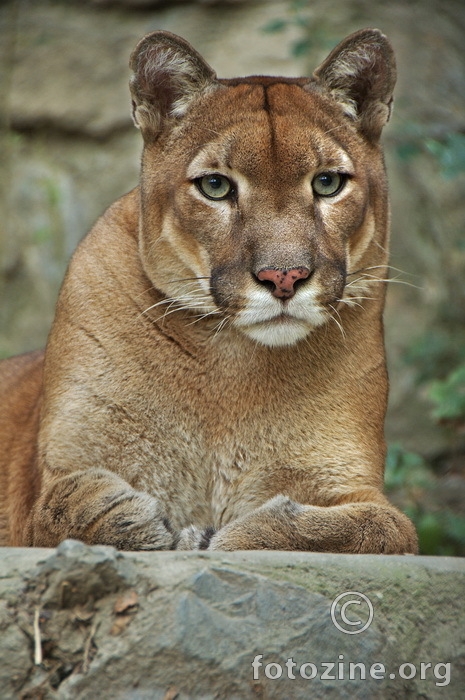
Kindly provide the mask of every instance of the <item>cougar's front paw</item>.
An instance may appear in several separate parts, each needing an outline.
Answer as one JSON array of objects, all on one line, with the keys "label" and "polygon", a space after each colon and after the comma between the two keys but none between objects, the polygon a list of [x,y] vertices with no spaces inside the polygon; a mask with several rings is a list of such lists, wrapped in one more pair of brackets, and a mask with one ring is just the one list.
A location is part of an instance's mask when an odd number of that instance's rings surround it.
[{"label": "cougar's front paw", "polygon": [[208,549],[213,550],[233,551],[238,550],[281,549],[294,549],[293,535],[296,519],[303,511],[303,506],[283,495],[277,495],[258,508],[226,525],[211,537]]},{"label": "cougar's front paw", "polygon": [[201,530],[191,525],[191,526],[184,528],[179,534],[176,546],[176,550],[204,550],[209,548],[210,541],[215,532],[214,528],[211,527]]}]

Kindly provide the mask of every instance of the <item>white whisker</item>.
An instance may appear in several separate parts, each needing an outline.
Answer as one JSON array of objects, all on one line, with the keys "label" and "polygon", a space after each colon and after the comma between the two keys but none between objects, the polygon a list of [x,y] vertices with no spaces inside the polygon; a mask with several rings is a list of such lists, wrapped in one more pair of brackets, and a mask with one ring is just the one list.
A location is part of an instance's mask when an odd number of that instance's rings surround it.
[{"label": "white whisker", "polygon": [[202,299],[193,300],[187,297],[176,299],[167,299],[156,303],[150,306],[139,314],[139,316],[145,315],[152,310],[163,304],[168,304],[167,308],[164,315],[168,312],[171,313],[170,309],[175,305],[179,304],[183,304],[184,309],[201,307],[206,305],[205,304],[210,301],[206,298],[202,300]]},{"label": "white whisker", "polygon": [[204,319],[208,317],[221,314],[221,311],[217,310],[212,310],[196,317],[195,320],[187,324],[189,326],[198,323]]},{"label": "white whisker", "polygon": [[349,307],[356,306],[362,309],[364,309],[363,305],[353,300],[357,298],[351,298],[351,297],[347,299],[340,299],[339,298],[338,303],[342,303]]},{"label": "white whisker", "polygon": [[376,298],[365,296],[353,296],[349,295],[349,296],[338,299],[338,302],[344,304],[348,306],[357,306],[361,308],[364,308],[360,301],[372,301]]},{"label": "white whisker", "polygon": [[346,335],[342,325],[342,320],[339,313],[335,307],[334,307],[330,304],[329,306],[333,311],[339,318],[339,322],[332,314],[329,314],[329,317],[335,322],[339,329],[341,333],[344,340],[345,342],[346,340]]},{"label": "white whisker", "polygon": [[216,337],[221,331],[230,319],[230,318],[229,314],[228,316],[224,317],[218,324],[215,330],[212,340],[214,340]]},{"label": "white whisker", "polygon": [[365,283],[377,282],[390,284],[391,283],[400,284],[411,287],[417,289],[423,289],[419,286],[398,278],[379,278],[373,275],[374,276],[367,276],[373,279],[367,279]]}]

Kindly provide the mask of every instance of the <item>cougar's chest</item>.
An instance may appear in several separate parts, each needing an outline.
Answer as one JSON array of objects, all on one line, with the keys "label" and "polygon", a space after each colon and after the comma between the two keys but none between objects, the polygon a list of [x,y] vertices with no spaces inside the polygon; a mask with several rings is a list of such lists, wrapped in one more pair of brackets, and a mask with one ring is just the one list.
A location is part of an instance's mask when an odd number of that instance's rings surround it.
[{"label": "cougar's chest", "polygon": [[275,477],[281,468],[301,462],[302,456],[310,453],[314,439],[312,426],[319,420],[314,400],[317,393],[312,367],[303,353],[307,346],[299,351],[274,353],[237,338],[228,338],[216,347],[209,344],[197,352],[195,357],[187,357],[178,347],[169,347],[169,359],[160,350],[158,367],[139,390],[144,391],[151,381],[149,410],[139,415],[152,446],[153,458],[140,460],[144,465],[137,486],[163,499],[175,528],[190,525],[219,527],[248,509],[261,505],[279,486]]},{"label": "cougar's chest", "polygon": [[150,435],[153,457],[150,461],[140,459],[144,466],[139,473],[137,487],[159,497],[166,505],[168,516],[176,528],[193,524],[199,527],[213,526],[219,527],[230,519],[233,512],[237,518],[236,508],[239,502],[256,507],[267,498],[261,483],[268,468],[277,464],[281,456],[286,462],[289,444],[293,441],[291,425],[279,427],[276,413],[269,405],[259,401],[251,382],[239,386],[225,382],[223,377],[221,388],[212,381],[199,383],[198,390],[184,391],[175,396],[175,390],[167,391],[163,399],[159,392],[160,406],[156,420],[146,425],[146,433]]}]

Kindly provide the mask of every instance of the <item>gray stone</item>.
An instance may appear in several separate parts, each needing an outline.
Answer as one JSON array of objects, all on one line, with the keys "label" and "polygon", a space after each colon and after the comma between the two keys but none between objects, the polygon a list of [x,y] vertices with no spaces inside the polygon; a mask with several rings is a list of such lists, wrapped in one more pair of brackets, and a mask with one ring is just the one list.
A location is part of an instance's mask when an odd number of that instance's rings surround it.
[{"label": "gray stone", "polygon": [[[2,699],[36,697],[40,687],[43,698],[93,700],[96,696],[136,700],[178,700],[317,698],[446,698],[461,699],[465,680],[465,612],[462,602],[465,591],[465,563],[460,559],[313,554],[281,552],[193,553],[185,552],[121,553],[107,547],[90,547],[68,540],[56,550],[0,550],[1,587],[0,592],[0,675]],[[333,624],[331,613],[333,601],[344,592],[352,592],[340,602],[353,601],[345,610],[352,627],[341,620],[342,605],[335,606],[336,622],[351,631],[370,621],[368,604],[357,595],[367,596],[374,614],[365,631],[348,635]],[[39,645],[43,655],[41,666],[33,666],[33,651]],[[39,615],[40,636],[34,629],[34,615]],[[256,678],[251,664],[256,656],[257,660]],[[314,664],[316,678],[305,679],[311,672]],[[367,678],[359,677],[363,667]]]}]

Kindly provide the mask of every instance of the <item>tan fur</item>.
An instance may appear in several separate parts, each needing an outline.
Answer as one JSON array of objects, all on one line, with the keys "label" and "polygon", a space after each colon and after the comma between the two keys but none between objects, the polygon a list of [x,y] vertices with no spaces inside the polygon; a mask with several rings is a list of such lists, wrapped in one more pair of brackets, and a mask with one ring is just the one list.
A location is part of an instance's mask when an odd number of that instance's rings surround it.
[{"label": "tan fur", "polygon": [[[12,359],[0,365],[1,390],[0,415],[0,540],[2,544],[54,546],[67,536],[126,549],[198,548],[225,549],[275,548],[339,552],[416,552],[414,527],[382,494],[385,451],[383,432],[387,392],[382,319],[388,243],[387,188],[379,136],[389,114],[396,69],[390,45],[378,30],[361,30],[338,46],[310,79],[253,78],[217,80],[213,71],[183,39],[157,31],[142,40],[131,57],[134,118],[145,139],[140,186],[110,207],[77,249],[63,284],[46,352]],[[234,189],[228,199],[207,199],[194,181],[214,173],[230,179]],[[348,174],[342,191],[330,197],[316,195],[311,181],[327,172]],[[271,278],[294,279],[288,270],[300,273],[294,288],[276,296]]]}]

